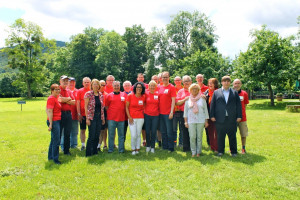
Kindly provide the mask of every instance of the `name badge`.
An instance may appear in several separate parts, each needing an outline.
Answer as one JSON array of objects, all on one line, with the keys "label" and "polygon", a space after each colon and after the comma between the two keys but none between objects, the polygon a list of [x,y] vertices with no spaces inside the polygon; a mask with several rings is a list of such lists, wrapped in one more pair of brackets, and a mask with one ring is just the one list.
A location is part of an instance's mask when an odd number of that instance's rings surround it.
[{"label": "name badge", "polygon": [[139,105],[143,105],[143,101],[141,100],[139,100],[138,103]]},{"label": "name badge", "polygon": [[239,96],[241,101],[245,100],[244,99],[244,96]]},{"label": "name badge", "polygon": [[154,99],[157,100],[158,98],[158,96],[156,95],[154,95]]},{"label": "name badge", "polygon": [[125,101],[125,97],[121,97],[121,101]]},{"label": "name badge", "polygon": [[169,89],[165,89],[164,92],[166,95],[168,93]]}]

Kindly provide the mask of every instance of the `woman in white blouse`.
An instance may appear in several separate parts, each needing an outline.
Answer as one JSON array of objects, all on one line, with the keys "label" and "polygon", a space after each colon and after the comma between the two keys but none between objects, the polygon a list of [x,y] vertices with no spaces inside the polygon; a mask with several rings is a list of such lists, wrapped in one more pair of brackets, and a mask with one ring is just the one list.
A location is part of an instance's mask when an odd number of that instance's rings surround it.
[{"label": "woman in white blouse", "polygon": [[204,127],[208,127],[208,121],[209,117],[208,113],[207,106],[205,99],[201,98],[200,93],[200,86],[197,84],[192,84],[189,88],[190,95],[189,99],[185,102],[184,114],[185,126],[188,128],[189,132],[190,140],[190,144],[192,155],[192,157],[196,157],[195,156],[199,157],[202,151],[202,135]]}]

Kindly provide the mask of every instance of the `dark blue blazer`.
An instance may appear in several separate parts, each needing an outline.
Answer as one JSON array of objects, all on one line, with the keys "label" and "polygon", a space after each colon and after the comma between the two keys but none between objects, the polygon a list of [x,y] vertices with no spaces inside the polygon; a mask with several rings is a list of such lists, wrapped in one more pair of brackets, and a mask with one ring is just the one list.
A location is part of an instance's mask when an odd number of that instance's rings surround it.
[{"label": "dark blue blazer", "polygon": [[229,95],[227,105],[225,99],[225,98],[223,94],[222,88],[221,88],[214,91],[210,107],[210,118],[215,118],[217,123],[223,123],[225,119],[226,113],[225,109],[226,111],[227,109],[229,123],[233,123],[236,122],[237,118],[242,118],[242,109],[240,100],[239,96],[237,92],[231,88],[229,88]]}]

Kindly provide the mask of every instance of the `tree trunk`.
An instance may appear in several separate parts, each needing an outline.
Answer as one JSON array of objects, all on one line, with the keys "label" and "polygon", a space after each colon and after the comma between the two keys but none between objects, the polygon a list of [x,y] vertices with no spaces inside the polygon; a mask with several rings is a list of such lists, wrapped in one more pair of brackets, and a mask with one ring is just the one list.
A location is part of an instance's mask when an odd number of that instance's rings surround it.
[{"label": "tree trunk", "polygon": [[27,90],[27,97],[31,99],[32,97],[31,85],[30,84],[28,80],[26,80]]},{"label": "tree trunk", "polygon": [[274,98],[273,91],[271,85],[272,84],[268,84],[268,88],[270,96],[271,104],[271,106],[275,106],[274,102]]}]

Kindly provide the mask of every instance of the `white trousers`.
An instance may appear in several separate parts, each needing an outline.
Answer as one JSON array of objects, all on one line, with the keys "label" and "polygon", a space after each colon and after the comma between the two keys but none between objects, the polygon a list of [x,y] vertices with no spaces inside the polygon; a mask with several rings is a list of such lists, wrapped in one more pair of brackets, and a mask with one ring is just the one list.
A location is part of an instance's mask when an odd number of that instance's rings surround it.
[{"label": "white trousers", "polygon": [[144,123],[144,118],[135,118],[137,119],[133,119],[134,124],[130,124],[128,120],[128,123],[131,135],[131,149],[133,150],[140,149],[141,143],[141,133],[142,127]]},{"label": "white trousers", "polygon": [[200,154],[202,151],[202,135],[204,127],[204,123],[189,123],[189,129],[188,127],[190,139],[190,145],[192,153],[192,155]]}]

